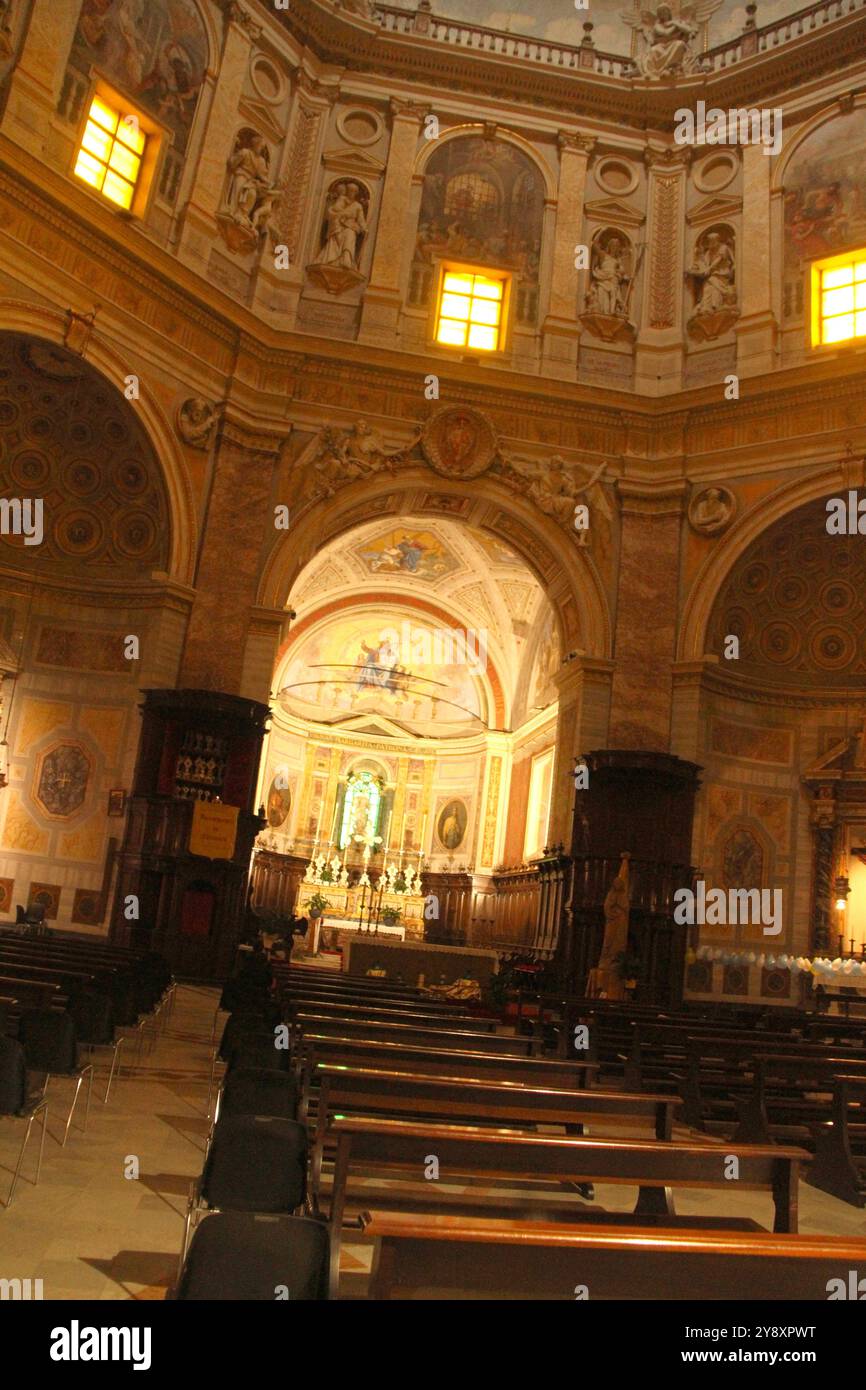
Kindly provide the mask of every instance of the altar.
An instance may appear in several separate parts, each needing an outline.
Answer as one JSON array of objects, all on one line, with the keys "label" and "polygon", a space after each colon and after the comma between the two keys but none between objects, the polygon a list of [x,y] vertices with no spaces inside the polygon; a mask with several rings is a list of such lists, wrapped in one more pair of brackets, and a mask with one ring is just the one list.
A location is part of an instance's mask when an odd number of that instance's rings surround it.
[{"label": "altar", "polygon": [[305,878],[299,885],[294,910],[296,916],[320,921],[320,926],[311,945],[317,951],[322,928],[344,932],[375,933],[401,940],[423,940],[426,898],[421,891],[420,875],[396,865],[384,865],[377,881],[371,881],[367,869],[356,884],[349,885],[347,871],[336,854],[329,858],[324,854],[311,860]]}]

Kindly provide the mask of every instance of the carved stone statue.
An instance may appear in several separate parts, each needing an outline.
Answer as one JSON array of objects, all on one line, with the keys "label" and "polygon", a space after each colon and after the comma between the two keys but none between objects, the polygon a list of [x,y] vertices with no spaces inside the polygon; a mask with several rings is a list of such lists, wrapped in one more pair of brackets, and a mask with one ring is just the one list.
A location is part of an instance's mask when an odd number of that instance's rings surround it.
[{"label": "carved stone statue", "polygon": [[635,265],[633,261],[632,248],[627,239],[612,229],[599,234],[593,242],[589,283],[581,321],[591,332],[607,341],[619,338],[633,338],[637,328],[629,320],[633,289],[643,253],[643,247]]},{"label": "carved stone statue", "polygon": [[605,927],[602,947],[597,967],[590,972],[586,992],[588,997],[602,997],[615,1000],[625,998],[624,980],[621,973],[621,959],[627,951],[630,901],[629,868],[630,855],[623,851],[619,871],[608,892],[604,902]]},{"label": "carved stone statue", "polygon": [[733,233],[709,230],[700,237],[696,245],[694,262],[685,273],[691,281],[695,302],[694,313],[688,325],[692,335],[711,340],[729,329],[739,316],[736,285],[736,276]]},{"label": "carved stone statue", "polygon": [[221,408],[200,397],[193,397],[184,401],[178,410],[176,420],[177,430],[184,442],[193,448],[205,450],[210,446]]},{"label": "carved stone statue", "polygon": [[228,162],[229,177],[224,204],[216,220],[230,250],[247,253],[257,248],[264,233],[275,201],[281,194],[281,190],[272,184],[269,149],[263,137],[253,130],[245,129],[240,132]]},{"label": "carved stone statue", "polygon": [[587,529],[576,527],[577,508],[584,503],[595,509],[609,522],[612,518],[612,511],[602,485],[607,465],[603,463],[583,482],[575,474],[575,465],[567,462],[560,455],[552,455],[549,460],[537,461],[512,457],[506,460],[506,476],[539,510],[570,530],[574,535],[577,543],[585,547],[588,543]]},{"label": "carved stone statue", "polygon": [[728,489],[719,487],[710,487],[696,495],[689,506],[688,516],[689,522],[693,529],[704,535],[717,535],[729,525],[736,513],[736,499]]},{"label": "carved stone statue", "polygon": [[306,476],[304,500],[312,500],[317,497],[332,497],[340,485],[383,472],[395,474],[397,462],[405,458],[415,445],[417,438],[408,446],[394,450],[387,447],[380,433],[363,419],[359,419],[351,428],[342,430],[326,427],[315,442],[314,450],[304,469]]},{"label": "carved stone statue", "polygon": [[620,11],[620,17],[630,28],[641,31],[645,46],[636,59],[640,75],[650,79],[673,78],[690,74],[700,67],[700,57],[693,52],[692,43],[698,36],[701,27],[720,6],[724,0],[692,0],[680,4],[677,16],[668,4],[659,5],[656,10]]},{"label": "carved stone statue", "polygon": [[364,278],[359,271],[361,251],[367,230],[368,193],[359,183],[349,180],[340,180],[330,189],[325,211],[320,250],[307,269],[309,275],[331,293],[339,293],[361,282]]}]

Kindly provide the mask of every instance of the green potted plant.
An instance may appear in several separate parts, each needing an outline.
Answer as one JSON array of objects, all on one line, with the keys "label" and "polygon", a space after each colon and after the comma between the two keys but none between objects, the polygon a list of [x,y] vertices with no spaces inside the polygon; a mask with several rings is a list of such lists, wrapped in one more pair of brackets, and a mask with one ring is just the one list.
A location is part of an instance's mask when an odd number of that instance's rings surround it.
[{"label": "green potted plant", "polygon": [[328,899],[321,892],[316,892],[310,899],[308,905],[309,914],[311,918],[316,919],[320,918],[329,905]]},{"label": "green potted plant", "polygon": [[387,906],[382,909],[381,918],[385,925],[389,926],[393,926],[397,924],[402,914],[401,907]]}]

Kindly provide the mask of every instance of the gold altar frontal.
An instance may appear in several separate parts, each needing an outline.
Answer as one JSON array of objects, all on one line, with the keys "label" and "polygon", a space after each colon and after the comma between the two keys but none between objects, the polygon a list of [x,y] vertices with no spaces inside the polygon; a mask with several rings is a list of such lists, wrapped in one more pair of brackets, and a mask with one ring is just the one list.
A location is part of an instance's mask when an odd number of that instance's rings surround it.
[{"label": "gold altar frontal", "polygon": [[319,894],[327,900],[328,906],[322,911],[331,927],[338,920],[345,931],[367,929],[368,924],[375,927],[378,911],[380,922],[386,909],[399,911],[398,925],[404,928],[406,939],[424,940],[424,895],[384,891],[380,896],[378,888],[347,887],[337,884],[317,884],[304,881],[299,886],[295,909],[297,916],[310,916],[309,904],[315,895]]}]

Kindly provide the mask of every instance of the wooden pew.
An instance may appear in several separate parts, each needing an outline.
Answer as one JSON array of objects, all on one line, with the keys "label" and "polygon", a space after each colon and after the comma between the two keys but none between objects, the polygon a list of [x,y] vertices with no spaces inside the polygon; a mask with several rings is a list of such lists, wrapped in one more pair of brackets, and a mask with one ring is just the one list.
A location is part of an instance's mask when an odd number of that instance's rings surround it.
[{"label": "wooden pew", "polygon": [[462,1075],[565,1090],[583,1090],[588,1088],[597,1070],[594,1064],[486,1053],[462,1047],[410,1045],[402,1043],[353,1037],[335,1037],[329,1034],[306,1033],[302,1036],[299,1052],[300,1105],[298,1118],[305,1119],[309,1109],[311,1087],[318,1062],[347,1065],[402,1069],[425,1075]]},{"label": "wooden pew", "polygon": [[329,1125],[335,1114],[387,1114],[400,1117],[497,1125],[512,1124],[525,1129],[541,1125],[579,1125],[588,1120],[595,1128],[598,1120],[649,1122],[656,1138],[665,1142],[671,1138],[674,1110],[680,1105],[677,1097],[585,1090],[562,1090],[469,1076],[429,1075],[398,1069],[356,1068],[324,1063],[317,1065],[314,1079],[318,1086],[318,1100],[311,1168],[311,1192],[318,1193]]},{"label": "wooden pew", "polygon": [[424,1023],[394,1023],[362,1018],[351,1018],[307,1012],[302,1010],[297,1013],[294,1020],[297,1031],[301,1037],[308,1032],[400,1042],[462,1047],[477,1051],[486,1051],[524,1057],[534,1056],[535,1043],[530,1039],[498,1034],[489,1031],[471,1031],[451,1028],[450,1024]]},{"label": "wooden pew", "polygon": [[438,1018],[467,1017],[474,1016],[464,1005],[413,997],[407,999],[381,998],[350,991],[343,992],[311,990],[296,988],[285,988],[280,991],[280,998],[290,1006],[296,1004],[313,1006],[322,1005],[331,1008],[346,1006],[387,1010],[397,1014],[408,1012],[421,1012]]},{"label": "wooden pew", "polygon": [[864,1242],[818,1236],[780,1236],[765,1232],[657,1231],[611,1227],[569,1227],[479,1219],[471,1221],[444,1214],[419,1216],[375,1211],[366,1217],[365,1234],[375,1242],[368,1297],[380,1300],[468,1296],[572,1301],[585,1288],[591,1301],[653,1299],[679,1301],[801,1300],[826,1302],[829,1280],[847,1277],[848,1269],[863,1269]]},{"label": "wooden pew", "polygon": [[[858,1132],[862,1137],[866,1114],[866,1076],[843,1075],[835,1076],[831,1118],[815,1128],[815,1157],[806,1174],[806,1182],[856,1207],[866,1206],[866,1165],[861,1157],[859,1162],[853,1153],[849,1111],[856,1103],[859,1121]],[[852,1091],[859,1098],[852,1101]]]},{"label": "wooden pew", "polygon": [[[386,1177],[390,1186],[376,1190],[365,1183],[362,1197],[373,1205],[384,1200],[405,1210],[474,1205],[471,1194],[444,1192],[442,1184],[495,1186],[489,1205],[498,1198],[498,1205],[542,1207],[549,1211],[567,1205],[561,1194],[540,1187],[541,1179],[555,1185],[606,1182],[639,1187],[634,1218],[674,1218],[673,1187],[702,1187],[730,1191],[729,1160],[735,1154],[739,1164],[738,1190],[767,1190],[773,1195],[775,1232],[796,1233],[799,1165],[808,1156],[802,1149],[768,1145],[724,1145],[537,1135],[519,1131],[356,1117],[333,1119],[328,1134],[337,1142],[330,1203],[332,1278],[337,1277],[344,1216],[352,1172]],[[422,1181],[431,1155],[438,1160],[439,1181]],[[504,1189],[522,1183],[532,1184],[511,1197]],[[407,1184],[405,1198],[393,1180]]]}]

